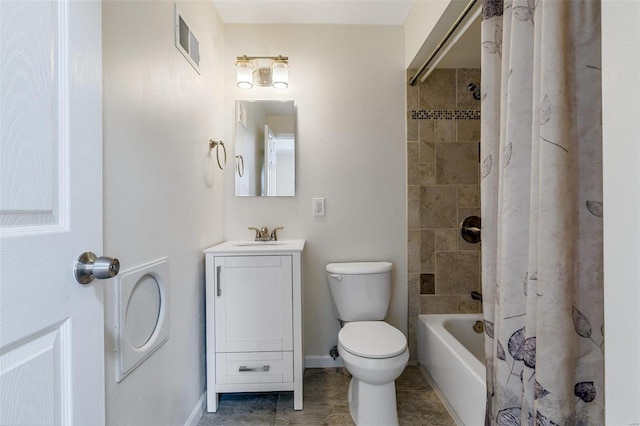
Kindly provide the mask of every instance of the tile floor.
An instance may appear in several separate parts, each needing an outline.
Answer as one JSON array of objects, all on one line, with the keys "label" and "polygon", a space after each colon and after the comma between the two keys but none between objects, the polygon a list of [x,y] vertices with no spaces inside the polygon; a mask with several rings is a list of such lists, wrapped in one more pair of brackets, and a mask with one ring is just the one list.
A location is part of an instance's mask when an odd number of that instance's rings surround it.
[{"label": "tile floor", "polygon": [[[337,425],[354,426],[347,403],[347,392],[350,379],[349,373],[344,368],[329,368],[327,369],[306,369],[304,375],[304,409],[300,411],[293,411],[293,392],[225,394],[220,395],[219,407],[216,413],[204,413],[197,426],[226,425]],[[408,366],[396,382],[396,388],[399,422],[401,426],[428,425],[456,425],[442,403],[422,374],[417,366]]]}]

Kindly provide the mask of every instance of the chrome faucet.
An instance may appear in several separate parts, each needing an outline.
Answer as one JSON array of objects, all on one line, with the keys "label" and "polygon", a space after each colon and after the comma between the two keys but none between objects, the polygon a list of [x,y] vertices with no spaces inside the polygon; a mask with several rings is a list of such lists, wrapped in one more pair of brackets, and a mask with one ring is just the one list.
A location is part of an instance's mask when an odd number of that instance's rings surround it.
[{"label": "chrome faucet", "polygon": [[277,241],[277,231],[284,228],[282,227],[277,227],[273,229],[270,234],[267,227],[263,227],[259,229],[254,227],[250,227],[247,229],[255,231],[255,241]]}]

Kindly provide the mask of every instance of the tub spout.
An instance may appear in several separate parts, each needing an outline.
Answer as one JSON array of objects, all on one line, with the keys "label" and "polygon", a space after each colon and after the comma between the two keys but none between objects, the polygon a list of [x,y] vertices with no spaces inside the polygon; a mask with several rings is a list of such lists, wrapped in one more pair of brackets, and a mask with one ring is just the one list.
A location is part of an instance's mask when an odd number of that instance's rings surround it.
[{"label": "tub spout", "polygon": [[482,302],[482,295],[481,293],[476,291],[472,291],[470,294],[471,294],[471,298],[474,300],[478,300]]}]

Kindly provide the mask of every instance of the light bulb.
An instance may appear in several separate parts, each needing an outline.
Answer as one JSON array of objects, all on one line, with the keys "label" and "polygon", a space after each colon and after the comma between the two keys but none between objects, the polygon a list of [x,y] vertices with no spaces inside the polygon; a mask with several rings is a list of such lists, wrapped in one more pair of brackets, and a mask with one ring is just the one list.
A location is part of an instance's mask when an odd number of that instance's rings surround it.
[{"label": "light bulb", "polygon": [[272,66],[272,87],[279,89],[284,89],[288,87],[288,63],[283,60],[274,60]]},{"label": "light bulb", "polygon": [[253,87],[252,78],[252,73],[253,75],[251,64],[249,61],[238,60],[236,64],[237,78],[237,87],[244,89],[249,89]]}]

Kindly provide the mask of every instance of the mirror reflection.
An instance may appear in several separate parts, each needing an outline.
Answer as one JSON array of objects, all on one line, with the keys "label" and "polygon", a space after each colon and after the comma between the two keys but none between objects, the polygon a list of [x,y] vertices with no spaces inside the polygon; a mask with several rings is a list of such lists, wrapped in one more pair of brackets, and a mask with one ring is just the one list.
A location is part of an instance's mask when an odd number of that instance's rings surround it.
[{"label": "mirror reflection", "polygon": [[293,101],[261,100],[237,100],[236,105],[235,146],[235,196],[295,196],[295,118]]}]

